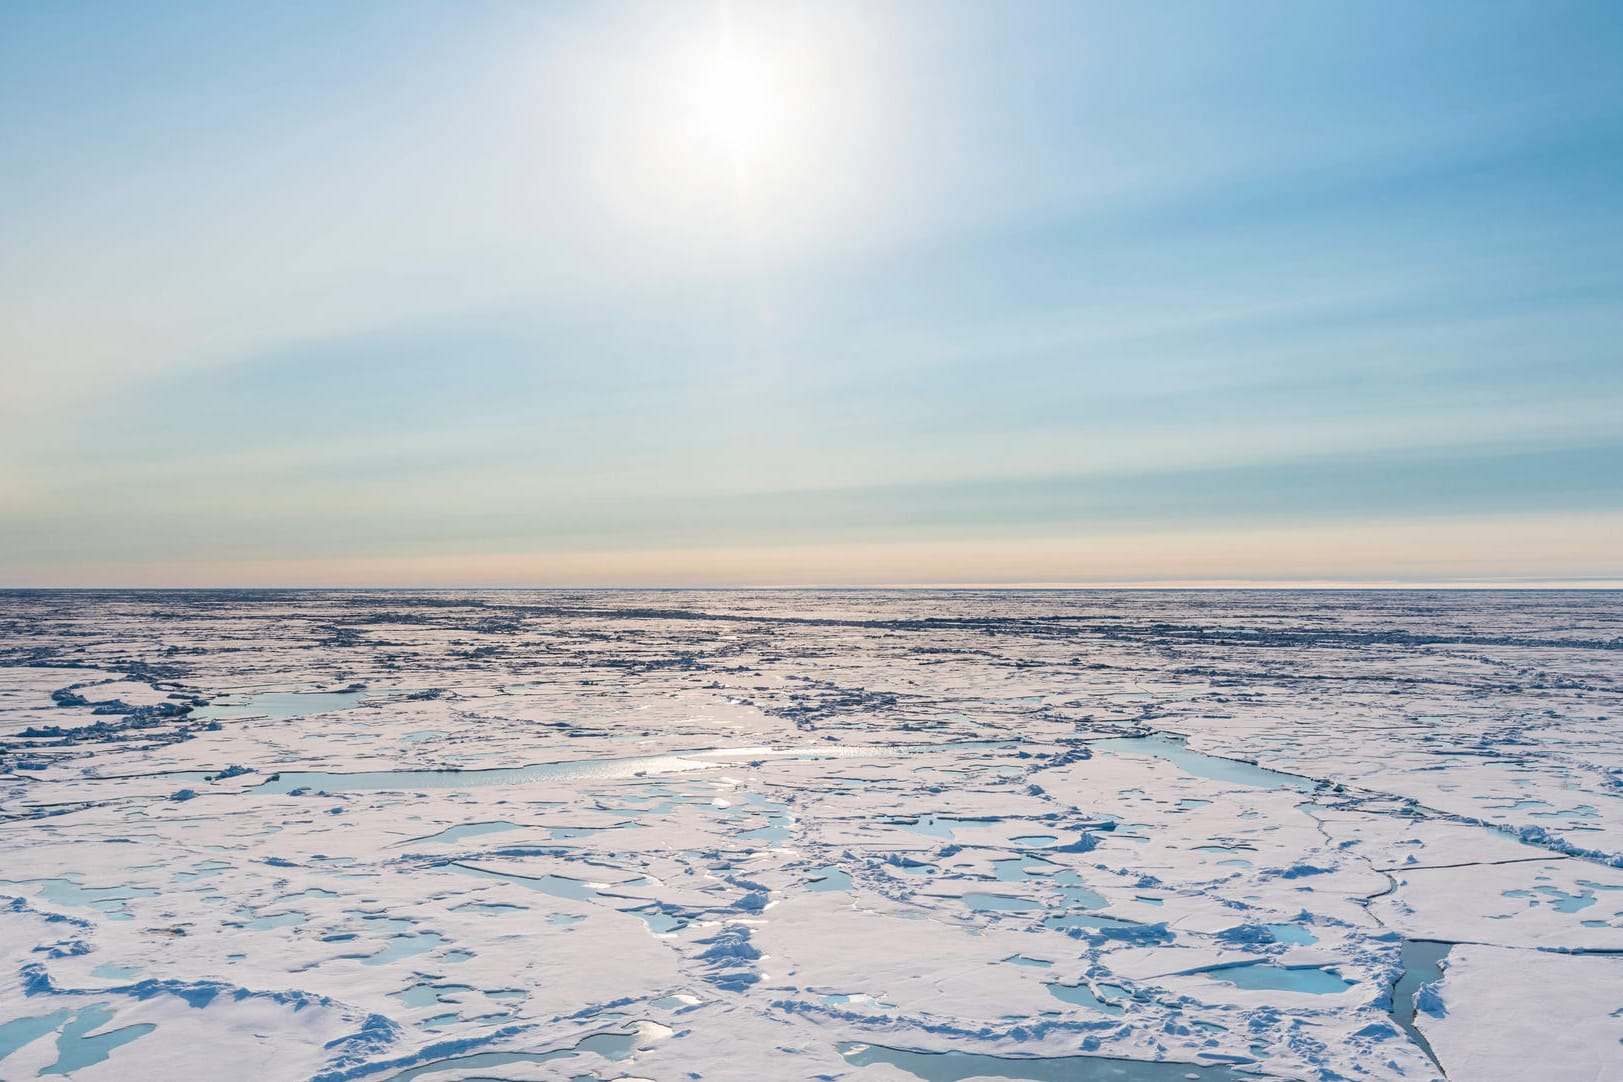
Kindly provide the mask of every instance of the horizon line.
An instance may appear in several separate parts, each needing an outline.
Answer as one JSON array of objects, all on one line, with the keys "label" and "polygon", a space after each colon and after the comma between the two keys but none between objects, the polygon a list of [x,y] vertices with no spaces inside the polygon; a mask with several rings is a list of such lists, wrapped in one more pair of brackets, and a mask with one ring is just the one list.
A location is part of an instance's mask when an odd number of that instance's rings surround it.
[{"label": "horizon line", "polygon": [[1525,580],[1364,580],[1200,580],[994,583],[974,582],[837,584],[823,583],[731,584],[491,584],[397,585],[382,584],[184,585],[0,585],[0,594],[63,592],[96,593],[161,593],[388,592],[411,593],[462,592],[647,592],[651,593],[700,592],[938,592],[961,591],[1000,592],[1309,592],[1623,592],[1623,579],[1529,579]]}]

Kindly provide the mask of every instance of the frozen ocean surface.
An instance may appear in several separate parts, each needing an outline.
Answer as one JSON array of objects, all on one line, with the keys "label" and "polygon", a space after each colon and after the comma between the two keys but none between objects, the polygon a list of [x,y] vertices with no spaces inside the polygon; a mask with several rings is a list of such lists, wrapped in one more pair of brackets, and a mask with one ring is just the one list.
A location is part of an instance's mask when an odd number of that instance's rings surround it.
[{"label": "frozen ocean surface", "polygon": [[565,1079],[1544,1080],[1623,1081],[1623,595],[1601,592],[545,592],[0,593],[0,1078],[377,1080]]}]

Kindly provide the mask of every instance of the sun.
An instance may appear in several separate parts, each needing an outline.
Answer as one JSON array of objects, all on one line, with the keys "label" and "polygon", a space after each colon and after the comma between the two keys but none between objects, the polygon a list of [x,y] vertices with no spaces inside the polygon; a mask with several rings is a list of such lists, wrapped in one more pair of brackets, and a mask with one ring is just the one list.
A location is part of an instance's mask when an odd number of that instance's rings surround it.
[{"label": "sun", "polygon": [[580,103],[568,116],[584,137],[580,166],[592,197],[616,225],[648,242],[706,261],[757,261],[806,252],[859,235],[854,225],[890,194],[888,164],[891,159],[894,103],[888,30],[855,7],[696,0],[696,4],[652,5],[639,20],[605,29],[601,46],[551,78],[560,91]]},{"label": "sun", "polygon": [[769,171],[783,155],[792,124],[795,103],[775,65],[765,56],[752,54],[741,48],[728,27],[724,27],[714,48],[696,64],[691,93],[689,122],[696,137],[709,151],[724,156],[740,186],[750,187],[764,171]]}]

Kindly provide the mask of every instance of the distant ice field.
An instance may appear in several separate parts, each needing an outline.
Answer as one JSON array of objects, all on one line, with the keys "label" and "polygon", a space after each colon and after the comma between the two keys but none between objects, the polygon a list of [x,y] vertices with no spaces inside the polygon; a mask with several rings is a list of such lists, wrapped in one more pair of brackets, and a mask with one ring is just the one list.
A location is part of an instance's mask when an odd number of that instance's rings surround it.
[{"label": "distant ice field", "polygon": [[570,1079],[1007,1079],[1159,1082],[1263,1079],[1623,1082],[1623,594],[1603,592],[841,592],[0,592],[0,1079],[272,1079],[375,1082]]}]

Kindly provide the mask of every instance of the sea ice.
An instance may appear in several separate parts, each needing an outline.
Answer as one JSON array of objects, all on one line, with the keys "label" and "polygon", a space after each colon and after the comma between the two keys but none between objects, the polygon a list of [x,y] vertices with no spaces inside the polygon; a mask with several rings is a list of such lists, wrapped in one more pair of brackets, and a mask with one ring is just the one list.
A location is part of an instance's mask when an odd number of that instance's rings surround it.
[{"label": "sea ice", "polygon": [[238,1076],[330,1082],[490,1078],[1235,1079],[1620,1082],[1623,1071],[1623,597],[1601,593],[490,592],[9,593],[0,607],[0,1079],[217,1079],[224,1063]]}]

